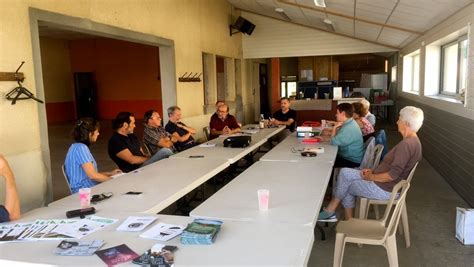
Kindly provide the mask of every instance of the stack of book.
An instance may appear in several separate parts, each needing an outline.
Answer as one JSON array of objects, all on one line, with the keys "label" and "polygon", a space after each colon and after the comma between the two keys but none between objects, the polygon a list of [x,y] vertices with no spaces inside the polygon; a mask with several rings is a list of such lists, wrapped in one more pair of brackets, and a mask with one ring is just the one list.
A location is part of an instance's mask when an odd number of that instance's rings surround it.
[{"label": "stack of book", "polygon": [[192,223],[188,224],[187,226],[181,235],[181,239],[180,240],[182,244],[211,244],[215,241],[216,236],[220,229],[223,222],[214,220],[195,219]]}]

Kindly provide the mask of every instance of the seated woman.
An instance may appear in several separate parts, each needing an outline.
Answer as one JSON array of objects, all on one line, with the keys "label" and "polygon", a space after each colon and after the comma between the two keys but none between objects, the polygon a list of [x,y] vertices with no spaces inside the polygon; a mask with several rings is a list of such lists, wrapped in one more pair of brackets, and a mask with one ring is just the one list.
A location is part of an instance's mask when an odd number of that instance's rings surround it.
[{"label": "seated woman", "polygon": [[5,222],[16,220],[20,218],[20,202],[17,191],[15,179],[12,171],[7,161],[4,156],[0,154],[0,177],[5,177],[5,200],[4,205],[0,205],[0,223]]},{"label": "seated woman", "polygon": [[374,132],[374,128],[372,125],[365,117],[367,114],[368,110],[366,109],[365,108],[363,104],[358,102],[354,102],[356,103],[353,103],[354,111],[353,117],[354,121],[358,124],[362,132],[362,136],[364,137],[372,135]]},{"label": "seated woman", "polygon": [[365,153],[362,135],[358,125],[352,118],[353,114],[353,108],[352,104],[346,103],[342,103],[337,106],[336,115],[337,122],[328,122],[335,125],[328,133],[328,131],[323,131],[323,135],[322,137],[324,141],[330,141],[332,145],[338,145],[338,152],[334,166],[335,168],[348,167],[354,168],[359,166]]},{"label": "seated woman", "polygon": [[369,169],[357,170],[359,169],[342,168],[339,174],[336,186],[333,190],[333,197],[327,207],[320,212],[318,220],[323,221],[335,221],[336,217],[335,212],[340,202],[345,209],[345,216],[346,220],[352,218],[355,205],[355,201],[357,196],[373,199],[384,200],[389,200],[393,187],[400,181],[407,178],[411,170],[417,162],[422,159],[422,150],[420,141],[416,133],[422,125],[424,117],[423,110],[412,106],[407,106],[400,111],[399,118],[397,122],[398,130],[404,139],[390,150],[377,168],[373,171]]},{"label": "seated woman", "polygon": [[110,172],[97,172],[97,165],[90,151],[89,147],[91,144],[96,142],[99,135],[99,122],[91,118],[82,118],[75,123],[72,133],[72,135],[75,141],[70,147],[67,153],[64,165],[66,174],[72,192],[74,193],[78,192],[80,188],[88,188],[112,178],[109,177],[122,171],[117,169]]}]

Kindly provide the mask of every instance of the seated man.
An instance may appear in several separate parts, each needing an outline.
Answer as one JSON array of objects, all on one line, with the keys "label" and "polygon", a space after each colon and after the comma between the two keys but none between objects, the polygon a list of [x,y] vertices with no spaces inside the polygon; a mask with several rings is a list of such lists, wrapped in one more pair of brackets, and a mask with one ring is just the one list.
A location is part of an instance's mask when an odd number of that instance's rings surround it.
[{"label": "seated man", "polygon": [[410,172],[417,162],[422,159],[422,148],[417,132],[423,124],[424,115],[421,109],[411,106],[407,106],[400,111],[399,118],[397,122],[398,130],[403,138],[394,148],[389,151],[380,164],[374,171],[367,169],[360,170],[356,169],[344,168],[340,171],[335,188],[333,190],[333,197],[327,207],[320,212],[318,220],[325,221],[336,221],[335,210],[341,202],[345,210],[345,219],[348,220],[352,218],[357,196],[373,199],[388,200],[395,185],[403,179],[407,179]]},{"label": "seated man", "polygon": [[165,127],[166,131],[171,134],[172,138],[178,140],[174,144],[175,148],[179,151],[183,151],[196,145],[196,143],[192,135],[196,133],[195,129],[186,125],[180,121],[181,117],[181,110],[178,106],[173,106],[168,108],[167,113],[168,111],[169,121]]},{"label": "seated man", "polygon": [[211,118],[211,122],[213,119],[217,119],[218,117],[218,110],[219,106],[223,105],[224,104],[226,103],[222,100],[217,100],[215,105],[216,109],[216,112],[212,114]]},{"label": "seated man", "polygon": [[0,176],[5,178],[5,204],[0,206],[0,223],[20,219],[20,203],[18,195],[14,176],[12,171],[6,159],[0,153]]},{"label": "seated man", "polygon": [[152,155],[158,152],[160,149],[165,148],[175,150],[173,143],[177,141],[177,139],[171,136],[161,125],[161,117],[157,111],[153,110],[150,110],[144,113],[144,133],[143,140],[145,145],[148,149],[151,154]]},{"label": "seated man", "polygon": [[120,112],[113,121],[112,126],[115,131],[109,140],[108,145],[108,153],[111,158],[123,172],[130,172],[140,167],[157,161],[169,156],[174,153],[169,149],[162,149],[150,157],[146,156],[143,152],[139,140],[133,133],[135,127],[135,119],[132,113],[128,112]]},{"label": "seated man", "polygon": [[227,104],[223,104],[218,107],[218,117],[213,119],[211,117],[210,126],[211,133],[210,135],[210,139],[213,139],[223,134],[230,134],[240,132],[241,128],[234,116],[229,113],[229,108]]},{"label": "seated man", "polygon": [[287,97],[283,97],[280,99],[280,103],[281,109],[277,111],[273,114],[273,119],[271,120],[271,124],[277,126],[281,125],[285,125],[286,127],[285,131],[281,132],[278,136],[277,138],[278,140],[282,140],[295,130],[296,118],[296,111],[292,109],[290,109],[290,101]]},{"label": "seated man", "polygon": [[342,103],[337,106],[336,115],[337,120],[334,124],[334,126],[330,132],[329,136],[323,136],[323,140],[330,141],[332,145],[338,145],[338,153],[334,165],[335,168],[347,167],[354,168],[359,166],[365,153],[362,135],[361,131],[358,125],[353,119],[353,105],[348,103]]}]

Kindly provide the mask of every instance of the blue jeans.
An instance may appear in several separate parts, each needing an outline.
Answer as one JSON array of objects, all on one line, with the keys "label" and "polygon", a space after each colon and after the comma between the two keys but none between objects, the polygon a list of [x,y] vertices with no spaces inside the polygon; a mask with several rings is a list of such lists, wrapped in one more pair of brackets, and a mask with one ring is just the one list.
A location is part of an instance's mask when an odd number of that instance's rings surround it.
[{"label": "blue jeans", "polygon": [[167,148],[161,148],[150,158],[141,165],[144,166],[145,166],[163,159],[166,158],[167,158],[172,155],[173,155],[173,151],[171,149]]}]

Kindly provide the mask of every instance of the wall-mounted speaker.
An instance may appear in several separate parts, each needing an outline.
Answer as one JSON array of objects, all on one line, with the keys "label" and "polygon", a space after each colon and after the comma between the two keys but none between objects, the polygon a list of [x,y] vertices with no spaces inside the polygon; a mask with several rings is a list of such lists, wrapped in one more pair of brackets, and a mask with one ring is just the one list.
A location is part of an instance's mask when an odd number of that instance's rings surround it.
[{"label": "wall-mounted speaker", "polygon": [[[244,18],[240,16],[239,16],[235,22],[234,24],[229,26],[230,30],[230,34],[231,36],[236,33],[241,32],[246,34],[251,35],[254,29],[255,29],[255,25],[249,21]],[[236,31],[238,32],[233,32],[232,29],[238,30]]]}]

